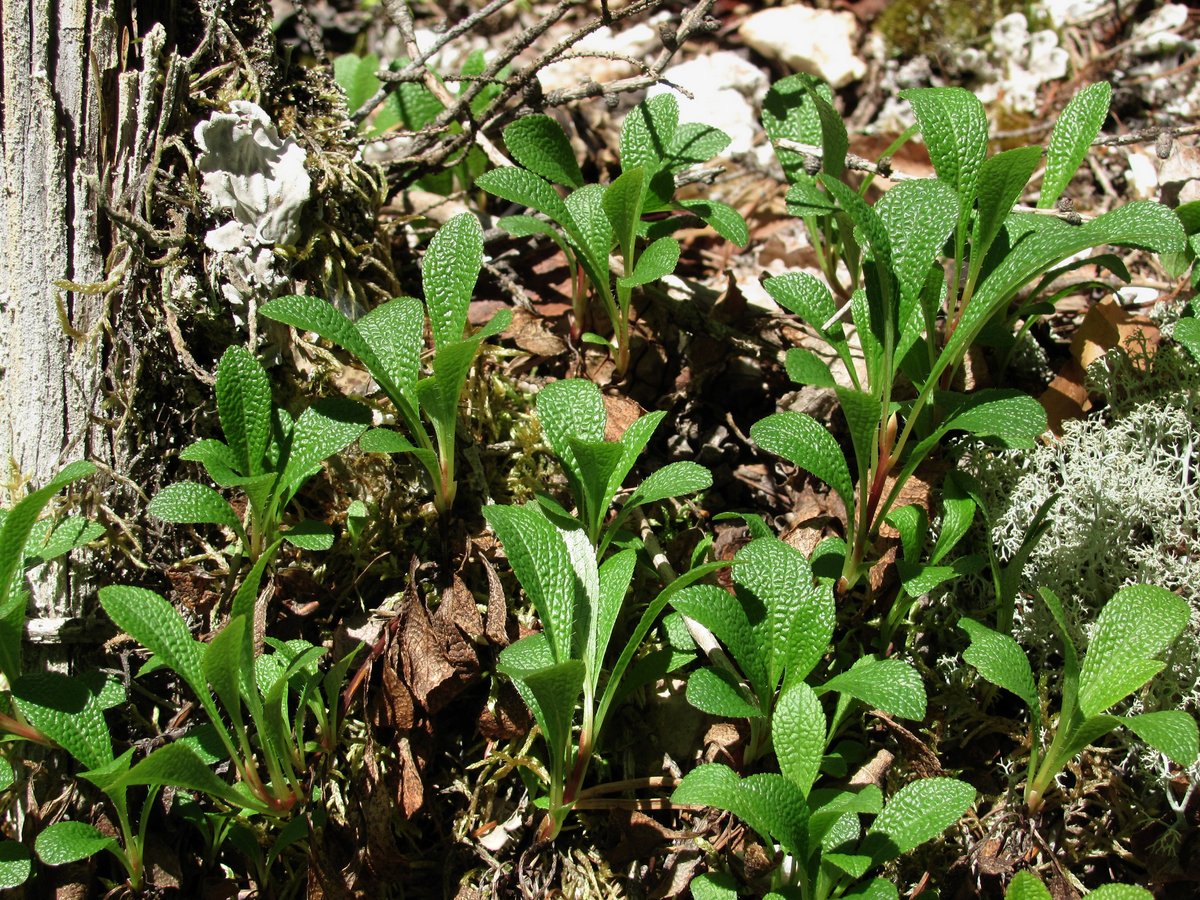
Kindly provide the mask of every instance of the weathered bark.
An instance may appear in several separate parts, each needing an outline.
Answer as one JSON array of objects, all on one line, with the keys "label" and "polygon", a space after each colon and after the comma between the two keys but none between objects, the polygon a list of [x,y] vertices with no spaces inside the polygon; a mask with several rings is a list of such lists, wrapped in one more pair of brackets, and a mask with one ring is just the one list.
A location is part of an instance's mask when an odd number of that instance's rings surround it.
[{"label": "weathered bark", "polygon": [[[62,2],[2,2],[3,106],[0,116],[0,226],[4,237],[0,262],[0,462],[9,473],[42,483],[65,462],[82,457],[109,463],[111,455],[91,424],[102,363],[87,336],[103,312],[103,296],[72,293],[54,285],[59,279],[88,284],[105,279],[96,200],[88,179],[97,173],[105,129],[99,80],[112,67],[117,47],[109,0],[66,0]],[[69,580],[61,569],[58,577],[34,584],[34,605],[42,613],[76,613]]]}]

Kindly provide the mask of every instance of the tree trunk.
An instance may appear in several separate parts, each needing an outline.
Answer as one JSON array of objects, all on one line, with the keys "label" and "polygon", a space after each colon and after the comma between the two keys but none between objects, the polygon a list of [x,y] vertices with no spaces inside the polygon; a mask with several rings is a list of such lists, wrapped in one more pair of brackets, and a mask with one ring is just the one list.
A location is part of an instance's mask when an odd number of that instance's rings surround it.
[{"label": "tree trunk", "polygon": [[[10,491],[23,479],[40,486],[65,462],[84,457],[111,465],[111,453],[92,420],[104,365],[93,332],[104,311],[104,295],[67,291],[55,282],[96,283],[105,279],[105,264],[93,180],[101,164],[106,127],[100,80],[114,68],[117,32],[108,0],[65,0],[61,2],[8,0],[1,3],[3,105],[0,111],[0,223],[3,230],[0,276],[0,459]],[[34,604],[39,615],[77,615],[77,596],[65,565],[34,581]]]}]

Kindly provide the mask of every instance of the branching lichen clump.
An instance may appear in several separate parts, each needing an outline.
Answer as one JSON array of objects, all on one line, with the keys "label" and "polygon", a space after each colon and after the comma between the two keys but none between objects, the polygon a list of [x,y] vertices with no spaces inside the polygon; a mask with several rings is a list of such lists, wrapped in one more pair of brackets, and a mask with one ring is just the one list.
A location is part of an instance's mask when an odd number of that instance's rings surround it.
[{"label": "branching lichen clump", "polygon": [[[1093,386],[1110,401],[1104,413],[1065,424],[1062,438],[1029,451],[1000,451],[974,456],[968,463],[990,496],[995,519],[992,537],[1002,558],[1011,557],[1022,542],[1037,508],[1053,493],[1060,495],[1050,510],[1050,526],[1024,568],[1022,589],[1027,595],[1039,586],[1052,589],[1064,600],[1073,623],[1094,622],[1100,607],[1120,586],[1136,583],[1156,584],[1179,593],[1192,607],[1192,618],[1184,637],[1169,651],[1164,672],[1136,704],[1147,709],[1178,707],[1193,711],[1200,709],[1200,440],[1200,368],[1172,345],[1164,345],[1153,355],[1114,350],[1093,365],[1089,373]],[[1054,647],[1049,619],[1035,603],[1018,601],[1016,637],[1025,647]]]}]

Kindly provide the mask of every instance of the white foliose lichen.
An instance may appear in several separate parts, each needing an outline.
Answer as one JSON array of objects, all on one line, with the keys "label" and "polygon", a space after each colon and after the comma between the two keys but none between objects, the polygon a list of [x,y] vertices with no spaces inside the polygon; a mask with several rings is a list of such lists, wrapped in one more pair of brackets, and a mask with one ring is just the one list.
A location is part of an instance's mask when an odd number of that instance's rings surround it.
[{"label": "white foliose lichen", "polygon": [[[1200,710],[1200,370],[1179,348],[1166,344],[1152,358],[1111,351],[1088,370],[1092,388],[1105,395],[1109,406],[1098,416],[1065,424],[1062,439],[1028,451],[976,451],[964,465],[981,483],[994,518],[991,537],[1002,560],[1011,558],[1023,541],[1037,509],[1052,494],[1059,495],[1049,511],[1050,526],[1025,565],[1017,605],[1014,637],[1031,653],[1036,668],[1060,649],[1053,623],[1040,602],[1030,599],[1038,587],[1048,587],[1060,597],[1077,632],[1071,638],[1084,648],[1102,607],[1123,584],[1150,583],[1178,592],[1192,607],[1191,621],[1179,639],[1166,651],[1164,670],[1132,699],[1129,711],[1181,708],[1194,713]],[[1149,776],[1163,769],[1160,755],[1139,744],[1140,769]]]},{"label": "white foliose lichen", "polygon": [[232,213],[232,219],[209,231],[203,240],[210,251],[209,277],[234,308],[244,306],[249,295],[269,297],[286,284],[286,277],[277,270],[275,246],[295,244],[301,234],[301,213],[311,194],[311,180],[305,168],[306,152],[293,138],[282,139],[267,114],[253,102],[231,101],[228,112],[217,112],[195,127],[194,137],[201,150],[196,164],[203,175],[201,190],[214,211]]}]

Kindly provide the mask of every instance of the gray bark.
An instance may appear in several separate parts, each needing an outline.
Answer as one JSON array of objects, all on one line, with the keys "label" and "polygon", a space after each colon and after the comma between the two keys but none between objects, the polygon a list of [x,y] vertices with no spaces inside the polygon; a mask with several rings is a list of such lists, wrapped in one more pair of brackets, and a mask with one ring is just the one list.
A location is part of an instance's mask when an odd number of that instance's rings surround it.
[{"label": "gray bark", "polygon": [[[0,256],[0,457],[4,482],[19,476],[40,485],[65,462],[84,457],[111,463],[111,454],[92,419],[104,363],[94,328],[104,312],[104,295],[70,292],[54,284],[63,279],[79,284],[103,282],[105,269],[96,199],[89,179],[98,175],[107,124],[98,79],[113,68],[116,52],[115,28],[107,0],[1,1],[3,105],[0,115],[0,226],[4,241]],[[78,614],[70,582],[60,569],[58,576],[34,583],[34,604],[40,614]]]}]

